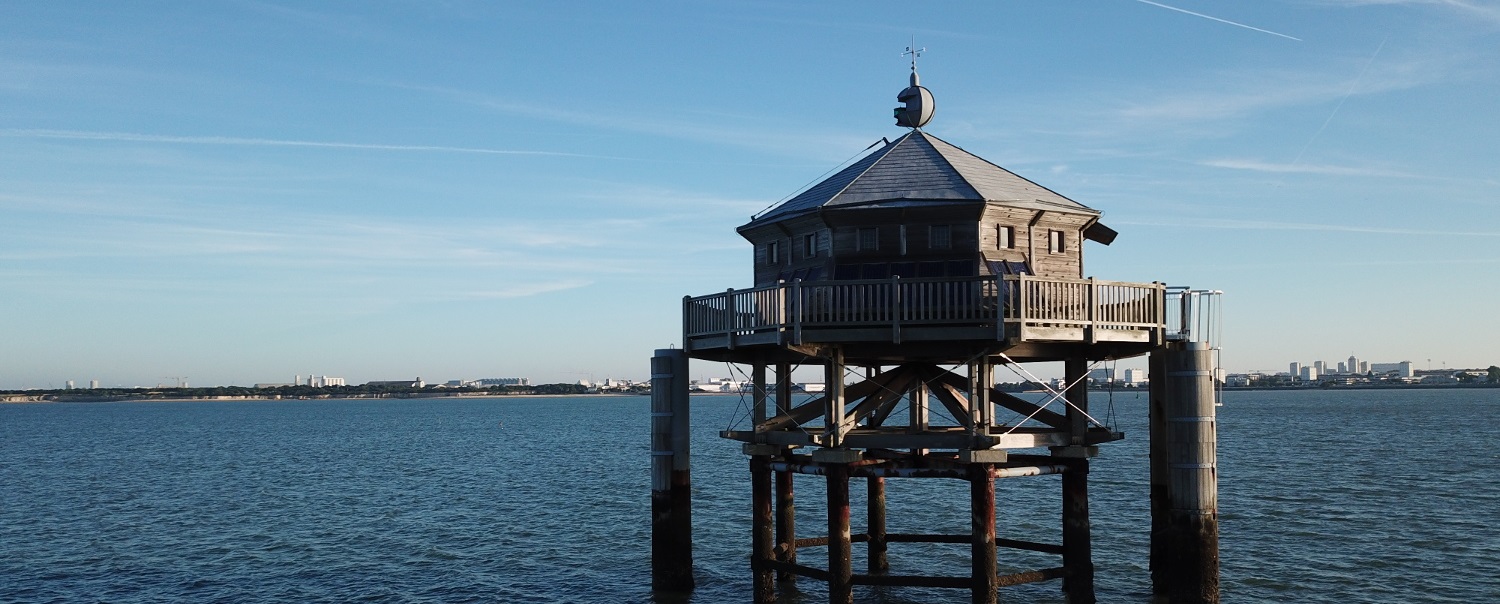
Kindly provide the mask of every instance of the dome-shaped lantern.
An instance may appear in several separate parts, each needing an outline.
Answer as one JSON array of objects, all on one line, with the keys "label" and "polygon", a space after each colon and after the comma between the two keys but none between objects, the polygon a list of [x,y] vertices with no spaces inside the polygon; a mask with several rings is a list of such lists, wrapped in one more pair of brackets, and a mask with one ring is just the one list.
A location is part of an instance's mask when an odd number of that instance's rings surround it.
[{"label": "dome-shaped lantern", "polygon": [[896,125],[913,128],[919,128],[927,124],[934,115],[934,100],[930,91],[924,87],[920,86],[918,76],[914,71],[911,75],[911,85],[900,92],[896,99],[905,106],[895,108],[894,113],[896,120]]}]

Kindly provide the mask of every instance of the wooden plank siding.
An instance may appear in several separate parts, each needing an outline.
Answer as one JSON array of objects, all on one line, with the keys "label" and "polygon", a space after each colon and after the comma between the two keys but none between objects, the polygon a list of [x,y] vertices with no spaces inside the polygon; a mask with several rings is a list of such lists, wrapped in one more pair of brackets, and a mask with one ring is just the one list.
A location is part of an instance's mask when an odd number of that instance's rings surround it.
[{"label": "wooden plank siding", "polygon": [[[1032,253],[1031,268],[1038,277],[1082,278],[1082,228],[1094,217],[1083,215],[1045,212],[1030,230],[1029,237]],[[1051,231],[1061,231],[1064,235],[1064,249],[1058,253],[1051,253],[1049,249]]]},{"label": "wooden plank siding", "polygon": [[[1028,225],[1035,215],[1035,211],[992,204],[988,204],[977,227],[979,250],[983,260],[1025,263],[1028,261],[1028,249],[1026,243],[1030,236]],[[1013,230],[1011,244],[1009,248],[1001,248],[999,244],[999,230],[1000,226],[1008,226]],[[986,275],[992,274],[987,266],[981,266],[981,274]]]},{"label": "wooden plank siding", "polygon": [[[956,273],[950,268],[936,276],[991,275],[990,261],[1023,263],[1034,276],[1080,278],[1083,274],[1082,250],[1083,228],[1097,217],[1088,214],[1018,208],[998,203],[939,205],[922,208],[867,208],[801,216],[744,230],[742,234],[753,244],[754,280],[755,287],[772,285],[793,275],[808,275],[803,280],[834,280],[839,266],[935,262],[968,262],[968,272]],[[1050,252],[1050,235],[1054,231],[1062,231],[1064,247],[1061,252]],[[947,246],[934,246],[933,231],[946,226],[949,240]],[[1011,247],[999,247],[999,228],[1003,226],[1012,228]],[[816,236],[816,253],[809,258],[805,240],[810,233]],[[862,230],[875,232],[874,246],[861,245]],[[773,242],[778,249],[778,262],[771,262],[768,252]],[[865,273],[855,278],[870,278]]]}]

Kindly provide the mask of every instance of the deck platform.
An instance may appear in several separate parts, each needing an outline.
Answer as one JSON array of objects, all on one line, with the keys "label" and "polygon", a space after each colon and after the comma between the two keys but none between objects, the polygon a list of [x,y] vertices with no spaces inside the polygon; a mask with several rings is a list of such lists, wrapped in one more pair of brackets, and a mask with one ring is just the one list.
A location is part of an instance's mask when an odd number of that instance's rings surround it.
[{"label": "deck platform", "polygon": [[1017,361],[1082,357],[1098,360],[1138,356],[1161,344],[1166,335],[1166,286],[1087,279],[1069,279],[1014,275],[961,278],[794,282],[744,290],[735,290],[684,299],[684,347],[694,358],[743,363],[756,358],[794,362],[819,356],[822,346],[839,345],[851,363],[862,364],[917,361],[956,362],[1003,351]]}]

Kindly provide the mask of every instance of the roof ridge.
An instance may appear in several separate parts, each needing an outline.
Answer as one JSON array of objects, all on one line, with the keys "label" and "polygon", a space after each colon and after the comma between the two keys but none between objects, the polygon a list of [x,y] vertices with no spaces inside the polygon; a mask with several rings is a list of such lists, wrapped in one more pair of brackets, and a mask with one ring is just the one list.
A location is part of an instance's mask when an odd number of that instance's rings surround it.
[{"label": "roof ridge", "polygon": [[[881,155],[873,161],[857,174],[844,183],[842,187],[829,196],[829,200],[835,199],[842,194],[865,174],[869,172],[877,165],[888,157],[893,150],[911,137],[913,133],[920,132],[920,129],[912,129],[911,131],[900,137],[895,141],[891,141],[888,145],[876,152]],[[824,206],[821,204],[817,207],[821,210]]]},{"label": "roof ridge", "polygon": [[[929,133],[921,132],[925,136],[942,143],[968,156],[991,166],[1061,198],[1083,209],[1091,209],[1077,201],[1050,188],[1018,174],[985,158]],[[961,170],[939,149],[939,153],[953,168],[955,173],[959,174],[966,184],[979,191],[980,187],[976,186],[962,170]],[[1043,202],[1039,198],[1030,201]]]}]

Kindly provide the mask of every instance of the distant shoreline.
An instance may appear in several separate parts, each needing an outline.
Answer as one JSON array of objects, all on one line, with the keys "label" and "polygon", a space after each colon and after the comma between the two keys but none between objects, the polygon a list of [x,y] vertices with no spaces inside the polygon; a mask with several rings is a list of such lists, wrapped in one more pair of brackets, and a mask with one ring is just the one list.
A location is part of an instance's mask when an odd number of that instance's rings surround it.
[{"label": "distant shoreline", "polygon": [[178,397],[166,396],[159,397],[147,396],[99,396],[44,394],[29,395],[21,394],[0,394],[0,404],[98,403],[131,402],[212,402],[219,401],[242,402],[277,401],[356,400],[405,400],[501,398],[507,399],[648,396],[648,394],[632,393],[541,394],[450,393],[432,394],[368,394],[300,396],[267,396],[263,395]]},{"label": "distant shoreline", "polygon": [[[315,395],[212,395],[206,396],[136,395],[97,395],[62,393],[53,391],[33,394],[18,392],[0,393],[0,404],[95,403],[126,402],[285,401],[332,400],[414,400],[468,398],[494,398],[498,399],[650,396],[649,392],[561,393],[504,393],[480,392],[319,394]],[[1379,390],[1488,389],[1500,388],[1500,383],[1416,384],[1392,385],[1372,384],[1313,386],[1248,386],[1222,387],[1221,391],[1260,391],[1321,392],[1345,390]],[[1108,387],[1090,386],[1090,392],[1148,392],[1148,387]],[[694,396],[720,396],[745,394],[736,392],[690,392]],[[1046,391],[1037,389],[1016,392],[1042,393]]]}]

